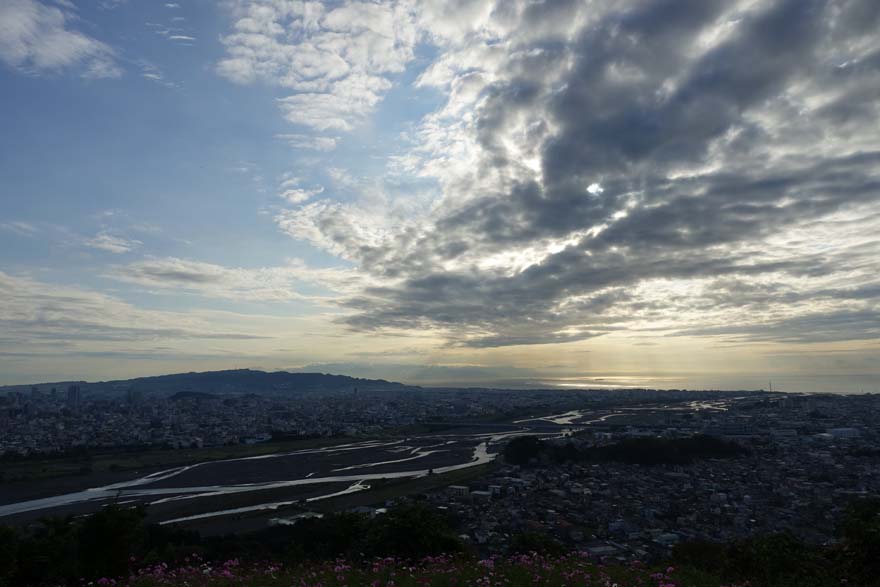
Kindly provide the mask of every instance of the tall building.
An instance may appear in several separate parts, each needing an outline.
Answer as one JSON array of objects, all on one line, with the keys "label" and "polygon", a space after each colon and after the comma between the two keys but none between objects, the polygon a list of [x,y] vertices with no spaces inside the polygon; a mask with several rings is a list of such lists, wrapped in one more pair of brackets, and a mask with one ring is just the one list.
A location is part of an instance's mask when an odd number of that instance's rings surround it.
[{"label": "tall building", "polygon": [[126,392],[126,403],[131,407],[138,405],[141,403],[143,395],[141,391],[129,388]]},{"label": "tall building", "polygon": [[81,403],[81,399],[82,399],[80,387],[76,385],[72,385],[68,387],[67,394],[67,407],[72,410],[76,411],[79,410]]}]

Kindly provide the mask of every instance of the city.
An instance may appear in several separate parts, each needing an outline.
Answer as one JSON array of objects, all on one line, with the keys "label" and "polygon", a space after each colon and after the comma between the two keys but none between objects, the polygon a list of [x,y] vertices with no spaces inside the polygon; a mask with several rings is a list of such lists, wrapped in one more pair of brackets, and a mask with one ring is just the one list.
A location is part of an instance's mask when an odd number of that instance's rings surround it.
[{"label": "city", "polygon": [[0,0],[0,587],[880,587],[880,0]]},{"label": "city", "polygon": [[[10,464],[48,456],[129,452],[152,449],[170,455],[182,449],[249,446],[281,440],[323,439],[322,451],[366,441],[365,448],[379,455],[385,443],[405,442],[390,452],[415,455],[368,470],[379,456],[360,456],[350,468],[362,506],[329,500],[316,512],[294,498],[284,507],[263,508],[257,493],[245,509],[192,509],[186,517],[169,509],[164,520],[217,534],[250,518],[251,529],[344,509],[374,514],[400,503],[424,502],[455,515],[461,538],[486,555],[506,552],[515,536],[532,533],[602,556],[622,560],[658,560],[669,555],[675,544],[697,540],[727,542],[788,531],[817,546],[832,544],[843,513],[850,502],[880,492],[880,396],[672,390],[548,390],[433,389],[351,379],[335,390],[297,392],[286,385],[263,393],[235,393],[232,383],[219,396],[193,390],[135,391],[122,382],[102,386],[70,385],[65,393],[33,387],[29,392],[11,391],[0,397],[2,459]],[[439,475],[430,489],[413,492],[405,485],[391,498],[386,490],[372,497],[367,482],[449,465],[430,450],[414,448],[443,438],[446,444],[488,435],[490,460],[467,478],[444,483]],[[591,459],[577,455],[630,441],[713,438],[740,446],[741,452],[642,463],[628,458]],[[541,454],[513,464],[507,450],[519,438],[529,437],[569,451],[563,459]],[[5,483],[28,482],[7,472]],[[242,381],[261,372],[237,372]],[[198,449],[187,456],[198,463]],[[89,471],[78,471],[89,485]],[[272,494],[273,503],[284,494]]]},{"label": "city", "polygon": [[[503,557],[517,551],[580,552],[607,565],[664,564],[701,545],[737,545],[776,536],[796,537],[807,549],[834,549],[840,542],[840,530],[854,505],[880,495],[880,396],[873,394],[803,394],[776,392],[624,389],[588,390],[529,390],[425,388],[372,380],[245,370],[93,384],[52,384],[6,388],[0,399],[0,464],[0,523],[34,531],[48,515],[82,519],[116,507],[145,507],[146,522],[216,540],[234,535],[255,538],[279,528],[295,534],[338,516],[354,515],[372,521],[424,506],[447,517],[456,542],[481,558]],[[254,391],[268,376],[277,383],[261,393]]]},{"label": "city", "polygon": [[649,435],[684,438],[700,432],[728,439],[750,449],[746,457],[699,460],[689,465],[649,466],[620,463],[582,464],[537,463],[526,466],[502,466],[494,473],[468,485],[429,495],[430,502],[453,509],[463,521],[462,529],[472,543],[486,546],[487,552],[504,552],[512,536],[525,531],[544,533],[599,555],[640,560],[668,556],[673,545],[689,540],[731,541],[752,536],[789,532],[817,545],[832,542],[843,512],[851,500],[880,493],[880,396],[798,396],[763,398],[731,404],[730,410],[703,415],[685,412],[662,426],[591,425],[587,430],[552,442],[590,445]]}]

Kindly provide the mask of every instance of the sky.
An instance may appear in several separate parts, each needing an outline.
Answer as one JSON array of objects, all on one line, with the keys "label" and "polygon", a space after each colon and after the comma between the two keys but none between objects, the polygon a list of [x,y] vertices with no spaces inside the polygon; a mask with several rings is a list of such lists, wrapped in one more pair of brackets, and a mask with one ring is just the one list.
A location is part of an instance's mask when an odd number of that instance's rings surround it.
[{"label": "sky", "polygon": [[243,0],[2,0],[0,18],[0,383],[113,378],[220,368],[308,369],[421,383],[761,388],[771,381],[792,391],[878,391],[880,381],[880,12],[877,0],[421,0],[353,1]]}]

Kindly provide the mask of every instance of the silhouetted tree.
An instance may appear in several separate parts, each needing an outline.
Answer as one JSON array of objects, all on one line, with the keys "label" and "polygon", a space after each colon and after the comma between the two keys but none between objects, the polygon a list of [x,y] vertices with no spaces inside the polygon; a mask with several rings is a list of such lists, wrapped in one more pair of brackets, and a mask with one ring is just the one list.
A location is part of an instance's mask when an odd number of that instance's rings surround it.
[{"label": "silhouetted tree", "polygon": [[842,536],[845,546],[845,556],[848,575],[862,585],[880,585],[880,499],[876,498],[856,500],[849,505],[845,518],[841,526]]},{"label": "silhouetted tree", "polygon": [[463,546],[450,527],[447,519],[437,511],[420,504],[399,507],[373,519],[367,534],[363,550],[366,555],[381,556],[389,555],[413,559],[435,554],[461,552]]},{"label": "silhouetted tree", "polygon": [[547,555],[560,555],[565,551],[565,547],[559,542],[553,538],[545,534],[534,532],[524,532],[515,535],[512,539],[508,548],[508,554],[526,554],[534,552]]}]

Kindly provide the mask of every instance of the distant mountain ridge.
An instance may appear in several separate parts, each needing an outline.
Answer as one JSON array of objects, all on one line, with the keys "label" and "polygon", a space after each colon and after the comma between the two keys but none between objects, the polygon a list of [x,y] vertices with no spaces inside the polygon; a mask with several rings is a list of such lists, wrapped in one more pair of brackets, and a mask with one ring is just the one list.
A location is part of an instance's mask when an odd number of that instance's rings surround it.
[{"label": "distant mountain ridge", "polygon": [[171,395],[186,392],[217,394],[244,393],[278,394],[323,391],[366,390],[402,390],[419,388],[381,379],[365,379],[354,377],[321,373],[305,373],[282,371],[269,372],[249,369],[181,373],[111,381],[93,382],[74,381],[6,386],[0,387],[1,392],[23,392],[35,387],[43,393],[54,387],[63,393],[71,385],[80,385],[85,393],[102,395],[128,390]]}]

